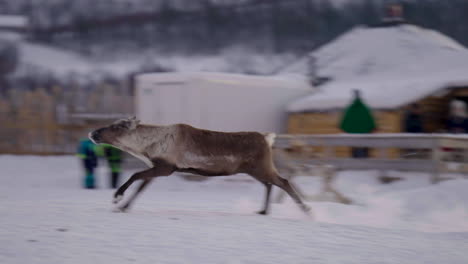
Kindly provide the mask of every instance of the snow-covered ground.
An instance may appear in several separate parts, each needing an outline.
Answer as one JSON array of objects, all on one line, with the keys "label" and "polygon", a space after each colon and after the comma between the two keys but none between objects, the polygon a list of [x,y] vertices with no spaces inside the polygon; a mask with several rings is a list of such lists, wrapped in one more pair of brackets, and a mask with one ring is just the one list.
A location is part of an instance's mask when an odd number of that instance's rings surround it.
[{"label": "snow-covered ground", "polygon": [[[201,182],[187,182],[176,176],[157,179],[136,202],[130,213],[113,213],[111,202],[112,191],[106,187],[106,169],[99,169],[99,190],[80,189],[80,169],[78,161],[73,157],[0,156],[2,183],[0,187],[0,263],[234,263],[452,263],[468,263],[468,180],[460,177],[431,186],[428,175],[393,173],[406,179],[389,185],[380,185],[375,178],[377,172],[342,172],[338,178],[337,188],[356,201],[357,205],[344,205],[332,203],[309,202],[314,211],[313,219],[303,215],[289,199],[281,204],[273,204],[271,216],[262,216],[252,213],[261,207],[264,193],[263,187],[246,176],[212,178]],[[321,187],[317,177],[301,177],[295,181],[311,195]],[[131,172],[127,171],[123,177],[129,177]]]}]

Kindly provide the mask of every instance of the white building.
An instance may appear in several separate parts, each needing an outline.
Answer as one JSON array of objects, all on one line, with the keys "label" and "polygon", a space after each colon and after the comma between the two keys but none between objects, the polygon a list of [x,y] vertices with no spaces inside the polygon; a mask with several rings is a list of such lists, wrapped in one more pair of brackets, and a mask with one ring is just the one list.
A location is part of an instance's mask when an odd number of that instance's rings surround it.
[{"label": "white building", "polygon": [[136,115],[145,123],[165,125],[176,123],[186,123],[201,128],[213,130],[231,131],[285,132],[287,116],[286,111],[286,104],[313,91],[310,85],[304,81],[280,79],[279,78],[233,74],[197,72],[193,73],[156,73],[139,75],[136,80]]}]

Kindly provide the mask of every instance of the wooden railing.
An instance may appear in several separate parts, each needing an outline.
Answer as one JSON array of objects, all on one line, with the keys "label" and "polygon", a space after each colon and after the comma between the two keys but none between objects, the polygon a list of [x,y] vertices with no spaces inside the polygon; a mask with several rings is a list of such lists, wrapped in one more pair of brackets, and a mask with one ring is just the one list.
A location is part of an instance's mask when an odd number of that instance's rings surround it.
[{"label": "wooden railing", "polygon": [[[426,172],[432,175],[432,181],[437,183],[440,179],[440,174],[448,172],[461,173],[468,173],[468,157],[467,153],[468,145],[468,136],[464,135],[434,134],[337,134],[335,135],[278,135],[274,147],[283,148],[291,147],[294,143],[300,142],[308,147],[320,148],[320,154],[315,157],[310,157],[296,158],[294,162],[313,165],[321,164],[325,163],[333,166],[338,170],[378,170],[382,171],[393,170]],[[374,149],[373,153],[377,154],[367,158],[338,157],[335,150],[339,147],[360,148],[367,148]],[[393,158],[389,154],[390,150],[397,153]]]}]

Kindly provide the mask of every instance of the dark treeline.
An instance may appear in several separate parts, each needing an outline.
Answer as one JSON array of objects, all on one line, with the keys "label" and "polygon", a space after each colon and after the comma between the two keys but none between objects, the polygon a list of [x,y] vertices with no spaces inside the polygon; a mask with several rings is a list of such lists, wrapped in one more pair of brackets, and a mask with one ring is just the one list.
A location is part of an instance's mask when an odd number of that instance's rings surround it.
[{"label": "dark treeline", "polygon": [[[97,1],[91,0],[71,1],[59,0],[51,1],[19,0],[0,1],[0,13],[9,13],[24,14],[31,18],[34,39],[74,49],[92,55],[103,55],[147,49],[165,52],[215,53],[228,46],[240,44],[259,50],[277,53],[282,52],[303,52],[314,48],[332,39],[341,33],[358,24],[376,25],[381,20],[384,3],[396,1],[376,0],[353,0],[337,6],[333,0],[253,0],[249,1],[179,0],[137,0],[127,1],[103,0]],[[403,1],[407,22],[438,30],[468,46],[468,0],[408,0]]]}]

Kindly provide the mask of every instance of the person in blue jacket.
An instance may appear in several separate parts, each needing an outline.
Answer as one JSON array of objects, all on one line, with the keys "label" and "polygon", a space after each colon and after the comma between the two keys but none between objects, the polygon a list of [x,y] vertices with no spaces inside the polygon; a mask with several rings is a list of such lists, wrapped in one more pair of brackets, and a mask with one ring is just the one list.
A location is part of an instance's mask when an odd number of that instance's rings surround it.
[{"label": "person in blue jacket", "polygon": [[110,179],[110,187],[113,188],[117,188],[118,186],[121,170],[121,166],[123,158],[123,156],[122,151],[110,145],[104,145],[103,152],[104,155],[107,160],[111,172]]},{"label": "person in blue jacket", "polygon": [[85,188],[92,189],[96,188],[95,182],[95,178],[94,171],[98,163],[96,151],[96,146],[90,139],[87,138],[80,140],[77,155],[80,159],[81,157],[82,162],[85,172],[84,182],[83,183]]}]

